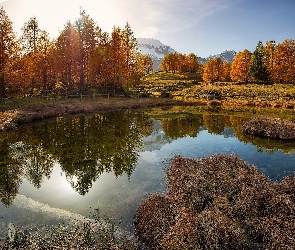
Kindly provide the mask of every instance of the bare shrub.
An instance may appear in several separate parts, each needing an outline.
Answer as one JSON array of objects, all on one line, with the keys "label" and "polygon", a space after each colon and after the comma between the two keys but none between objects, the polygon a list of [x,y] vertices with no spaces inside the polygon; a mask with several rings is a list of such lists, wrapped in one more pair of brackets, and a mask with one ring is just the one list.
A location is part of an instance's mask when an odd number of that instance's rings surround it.
[{"label": "bare shrub", "polygon": [[170,164],[166,169],[167,192],[165,196],[153,195],[139,207],[136,217],[136,233],[143,242],[155,249],[277,249],[295,249],[295,202],[294,198],[295,188],[295,177],[288,177],[278,183],[272,181],[252,166],[247,165],[243,160],[234,155],[219,154],[199,159],[191,159],[178,156],[172,159]]},{"label": "bare shrub", "polygon": [[266,137],[276,139],[289,139],[294,140],[295,138],[295,123],[291,121],[281,119],[277,118],[268,118],[256,117],[244,124],[242,128],[243,132],[244,133],[252,135]]}]

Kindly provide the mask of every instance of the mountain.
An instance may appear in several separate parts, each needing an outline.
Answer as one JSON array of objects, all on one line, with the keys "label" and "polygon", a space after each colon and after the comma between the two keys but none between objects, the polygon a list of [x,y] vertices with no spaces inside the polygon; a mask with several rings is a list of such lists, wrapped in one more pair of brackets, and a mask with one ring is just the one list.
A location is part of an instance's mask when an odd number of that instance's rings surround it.
[{"label": "mountain", "polygon": [[[165,45],[158,40],[150,38],[137,38],[138,46],[138,50],[143,54],[148,55],[152,58],[154,66],[154,71],[159,71],[160,69],[160,65],[165,55],[167,54],[176,52],[174,49],[167,45]],[[227,62],[232,63],[234,58],[237,53],[233,50],[226,50],[216,55],[210,55],[209,57],[205,58],[198,57],[198,61],[201,63],[205,64],[208,60],[212,58],[219,57],[222,61],[226,61]]]},{"label": "mountain", "polygon": [[137,38],[138,46],[138,50],[143,54],[148,55],[152,58],[154,65],[154,71],[159,71],[160,69],[160,65],[165,55],[168,54],[176,52],[176,51],[169,46],[165,45],[158,40],[150,38]]},{"label": "mountain", "polygon": [[145,151],[149,151],[160,150],[164,145],[172,143],[174,140],[166,135],[164,132],[161,124],[160,121],[156,120],[155,122],[154,120],[154,129],[152,134],[144,138],[143,139],[144,146],[142,150]]},{"label": "mountain", "polygon": [[226,50],[221,53],[216,55],[211,55],[206,59],[208,60],[212,58],[218,57],[223,61],[231,63],[233,62],[234,58],[235,57],[237,53],[233,50]]}]

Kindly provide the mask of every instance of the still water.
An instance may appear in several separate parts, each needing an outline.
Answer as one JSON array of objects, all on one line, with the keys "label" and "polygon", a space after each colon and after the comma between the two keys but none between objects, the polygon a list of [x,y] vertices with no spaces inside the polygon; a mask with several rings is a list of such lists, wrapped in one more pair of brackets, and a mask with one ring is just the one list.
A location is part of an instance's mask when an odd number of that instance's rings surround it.
[{"label": "still water", "polygon": [[[36,230],[67,221],[71,218],[80,215],[92,218],[94,214],[108,219],[128,231],[133,232],[133,219],[138,205],[152,193],[165,193],[165,184],[163,180],[164,170],[172,157],[176,155],[198,158],[218,153],[236,154],[249,164],[254,164],[262,172],[275,181],[280,180],[285,176],[294,174],[295,166],[295,142],[265,139],[242,135],[241,125],[258,113],[254,112],[234,112],[228,113],[220,111],[201,110],[200,108],[173,108],[138,111],[116,111],[98,114],[60,117],[20,127],[18,130],[0,134],[0,238],[6,237],[8,223],[13,223],[18,227]],[[278,117],[287,115],[289,119],[295,119],[294,113],[269,115]]]}]

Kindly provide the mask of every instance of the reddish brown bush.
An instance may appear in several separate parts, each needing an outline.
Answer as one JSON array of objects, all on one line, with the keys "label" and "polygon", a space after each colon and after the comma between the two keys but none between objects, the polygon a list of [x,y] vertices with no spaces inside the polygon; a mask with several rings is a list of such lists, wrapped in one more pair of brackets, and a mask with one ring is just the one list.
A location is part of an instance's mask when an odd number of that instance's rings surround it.
[{"label": "reddish brown bush", "polygon": [[268,118],[256,117],[243,125],[243,133],[276,139],[285,139],[294,140],[295,138],[295,123],[290,121],[277,118],[272,119]]},{"label": "reddish brown bush", "polygon": [[295,249],[295,202],[294,198],[295,188],[295,177],[288,177],[279,183],[273,182],[254,167],[248,165],[236,156],[220,154],[197,160],[178,156],[174,158],[166,170],[167,192],[165,196],[153,195],[139,207],[136,217],[136,233],[143,242],[155,249],[250,249],[254,248],[265,249]]}]

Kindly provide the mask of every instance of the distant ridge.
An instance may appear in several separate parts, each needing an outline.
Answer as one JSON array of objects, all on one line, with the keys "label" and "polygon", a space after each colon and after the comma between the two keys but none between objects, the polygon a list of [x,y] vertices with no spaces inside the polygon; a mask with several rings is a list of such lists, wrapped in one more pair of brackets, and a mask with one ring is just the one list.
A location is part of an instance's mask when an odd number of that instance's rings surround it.
[{"label": "distant ridge", "polygon": [[[152,58],[154,66],[154,71],[159,71],[160,69],[160,65],[165,55],[166,55],[170,53],[178,52],[175,50],[167,45],[165,45],[158,40],[157,39],[149,38],[137,38],[138,46],[138,51],[142,53],[143,54],[148,55]],[[219,54],[215,55],[211,55],[206,58],[198,57],[198,61],[205,64],[209,59],[218,57],[219,58],[223,61],[227,62],[232,63],[237,53],[233,50],[225,50]]]},{"label": "distant ridge", "polygon": [[219,57],[222,61],[225,61],[231,63],[233,62],[234,58],[235,57],[237,53],[233,50],[225,50],[221,53],[216,55],[209,55],[211,56],[207,57],[207,60],[211,58]]}]

